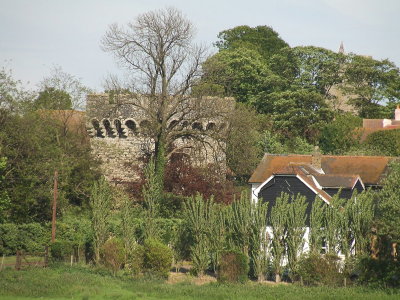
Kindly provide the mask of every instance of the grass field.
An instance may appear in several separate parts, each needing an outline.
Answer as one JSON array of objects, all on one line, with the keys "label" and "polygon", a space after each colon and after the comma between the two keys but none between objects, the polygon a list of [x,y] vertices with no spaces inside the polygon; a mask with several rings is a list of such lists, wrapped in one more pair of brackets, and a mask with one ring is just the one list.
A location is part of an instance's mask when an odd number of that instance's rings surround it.
[{"label": "grass field", "polygon": [[110,276],[107,272],[101,272],[85,267],[72,267],[60,266],[49,268],[32,268],[19,271],[8,269],[0,272],[0,299],[133,299],[336,299],[372,299],[376,300],[383,299],[400,299],[400,291],[390,290],[385,291],[356,287],[347,288],[303,287],[292,285],[263,285],[250,282],[243,285],[220,285],[216,283],[207,284],[200,286],[189,283],[168,284],[160,281],[138,280]]}]

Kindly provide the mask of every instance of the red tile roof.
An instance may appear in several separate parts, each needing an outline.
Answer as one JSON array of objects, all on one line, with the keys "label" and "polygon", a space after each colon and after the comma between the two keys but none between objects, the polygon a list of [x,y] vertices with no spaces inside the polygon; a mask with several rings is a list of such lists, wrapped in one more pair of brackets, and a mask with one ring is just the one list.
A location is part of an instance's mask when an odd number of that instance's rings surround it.
[{"label": "red tile roof", "polygon": [[[322,155],[321,160],[321,166],[324,173],[331,176],[332,183],[340,181],[350,185],[352,176],[360,176],[362,182],[368,185],[379,185],[384,176],[386,175],[388,164],[394,158],[390,157],[376,156],[340,156]],[[312,155],[277,155],[265,154],[262,160],[250,178],[248,183],[261,183],[274,174],[283,174],[286,172],[292,172],[286,174],[293,174],[293,169],[294,165],[307,165],[306,170],[315,176],[316,170],[311,167]],[[325,182],[330,179],[327,178],[323,181]]]}]

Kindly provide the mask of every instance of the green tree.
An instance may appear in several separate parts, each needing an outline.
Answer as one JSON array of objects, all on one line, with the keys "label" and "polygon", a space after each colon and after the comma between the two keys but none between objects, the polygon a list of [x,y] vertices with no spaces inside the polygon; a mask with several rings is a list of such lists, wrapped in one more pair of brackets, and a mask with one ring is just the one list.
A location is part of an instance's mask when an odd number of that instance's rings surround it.
[{"label": "green tree", "polygon": [[297,68],[297,75],[293,84],[296,88],[313,90],[319,93],[326,99],[328,99],[332,96],[330,92],[332,87],[342,82],[343,80],[342,71],[345,61],[345,57],[343,54],[337,53],[327,49],[318,47],[310,46],[302,47],[296,47],[291,50],[293,54]]},{"label": "green tree", "polygon": [[271,244],[272,248],[271,250],[273,258],[273,268],[275,276],[275,281],[280,283],[283,269],[282,264],[285,253],[286,246],[287,226],[288,209],[289,201],[289,195],[285,193],[281,193],[281,195],[275,199],[275,205],[271,207],[270,222],[272,230],[272,239]]},{"label": "green tree", "polygon": [[[7,192],[4,187],[4,183],[5,177],[4,171],[6,168],[7,161],[6,157],[2,157],[0,156],[0,224],[4,222],[7,218],[7,214],[10,207],[10,199]],[[0,149],[0,153],[1,155],[1,147]]]},{"label": "green tree", "polygon": [[267,226],[267,221],[268,203],[259,200],[256,202],[252,202],[252,221],[250,240],[251,244],[250,251],[250,258],[254,275],[259,280],[257,281],[262,281],[267,271],[267,266],[268,262],[267,259],[268,243],[266,230]]},{"label": "green tree", "polygon": [[72,105],[71,96],[66,92],[61,90],[57,90],[53,88],[47,88],[40,92],[38,97],[35,101],[33,105],[35,109],[56,110],[67,110],[72,109]]},{"label": "green tree", "polygon": [[203,75],[200,84],[215,84],[224,88],[224,96],[234,96],[238,102],[249,103],[252,96],[256,95],[262,91],[276,88],[276,82],[270,79],[273,74],[267,67],[261,55],[254,50],[242,48],[221,51],[206,60],[203,65]]},{"label": "green tree", "polygon": [[390,172],[384,181],[382,190],[378,193],[377,217],[378,225],[378,233],[381,237],[385,237],[392,243],[400,243],[400,232],[398,224],[400,224],[400,196],[398,190],[400,179],[400,163],[397,161],[391,163],[390,168]]},{"label": "green tree", "polygon": [[356,147],[357,149],[360,145],[360,140],[362,132],[362,119],[349,113],[342,114],[337,114],[332,122],[326,124],[322,130],[319,140],[319,144],[323,152],[327,154],[335,154],[337,155],[344,154],[352,148]]},{"label": "green tree", "polygon": [[274,99],[274,112],[273,117],[275,130],[276,130],[289,137],[298,136],[304,137],[310,142],[315,142],[319,135],[320,129],[333,118],[333,113],[328,107],[322,96],[318,93],[305,90],[293,91],[275,93],[270,96]]},{"label": "green tree", "polygon": [[254,49],[266,60],[278,52],[283,48],[289,45],[281,38],[280,38],[278,33],[268,26],[261,26],[251,27],[244,25],[243,26],[239,26],[220,32],[218,35],[219,40],[214,44],[221,50],[232,50],[240,48]]},{"label": "green tree", "polygon": [[291,273],[292,280],[294,280],[298,265],[300,255],[303,251],[304,243],[304,237],[306,230],[306,212],[307,206],[306,197],[299,194],[295,195],[297,196],[292,196],[290,203],[288,204],[287,219],[287,234],[286,238],[287,248],[288,265],[290,269]]},{"label": "green tree", "polygon": [[400,72],[398,67],[393,63],[388,60],[375,60],[369,57],[356,55],[349,55],[349,62],[346,66],[344,74],[344,84],[342,87],[343,91],[350,96],[353,103],[358,109],[360,117],[367,118],[377,118],[386,117],[389,112],[385,112],[384,107],[378,106],[386,101],[393,102],[400,102],[400,95],[398,91],[395,87],[400,85]]},{"label": "green tree", "polygon": [[90,201],[92,213],[92,225],[94,236],[94,248],[96,264],[100,262],[100,252],[102,247],[108,239],[109,235],[109,218],[112,206],[113,197],[113,193],[109,185],[103,176],[99,181],[93,184],[90,197]]},{"label": "green tree", "polygon": [[144,235],[145,239],[157,239],[159,236],[159,229],[156,220],[160,213],[160,206],[162,199],[162,188],[159,177],[162,175],[156,174],[153,160],[152,158],[146,167],[145,174],[146,182],[142,190],[143,200],[145,211],[145,217],[146,221],[144,225]]},{"label": "green tree", "polygon": [[204,201],[202,196],[198,194],[194,197],[189,198],[184,204],[183,212],[184,218],[194,240],[194,244],[191,248],[191,256],[196,274],[202,277],[210,262],[210,257],[209,253],[210,247],[210,230],[212,230],[210,227],[211,220],[217,216],[214,215],[215,211],[215,204],[212,198]]},{"label": "green tree", "polygon": [[261,134],[260,132],[264,122],[260,116],[254,110],[243,104],[238,103],[229,118],[229,126],[227,131],[226,144],[226,157],[227,165],[232,172],[234,173],[236,178],[246,181],[256,167],[264,153],[262,148],[259,146],[259,142]]},{"label": "green tree", "polygon": [[322,249],[323,241],[325,237],[324,228],[325,224],[324,215],[325,215],[324,210],[327,209],[327,204],[323,201],[317,196],[312,204],[312,208],[310,216],[310,227],[309,238],[310,252],[313,254],[317,254],[319,255]]}]

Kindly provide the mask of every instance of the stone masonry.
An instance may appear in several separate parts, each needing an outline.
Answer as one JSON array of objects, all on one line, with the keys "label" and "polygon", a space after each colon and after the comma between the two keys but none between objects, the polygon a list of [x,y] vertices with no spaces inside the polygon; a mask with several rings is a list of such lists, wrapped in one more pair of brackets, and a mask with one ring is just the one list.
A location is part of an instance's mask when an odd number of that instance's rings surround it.
[{"label": "stone masonry", "polygon": [[[118,102],[108,94],[93,94],[87,96],[86,124],[93,153],[101,162],[102,171],[108,180],[116,183],[131,182],[139,179],[138,169],[142,167],[144,155],[151,153],[154,149],[154,141],[144,134],[144,130],[149,123],[145,114],[130,103],[129,96],[119,96]],[[208,135],[206,131],[223,132],[227,130],[227,123],[225,118],[219,117],[199,119],[192,124],[181,125],[200,130],[205,133],[203,143],[198,143],[189,139],[179,138],[174,145],[182,148],[182,152],[189,156],[195,166],[205,167],[211,164],[217,164],[225,169],[225,155],[223,150],[225,144],[213,139],[212,134]],[[216,107],[232,110],[234,103],[231,98],[207,98],[207,103],[222,104]],[[177,121],[172,119],[171,123]]]}]

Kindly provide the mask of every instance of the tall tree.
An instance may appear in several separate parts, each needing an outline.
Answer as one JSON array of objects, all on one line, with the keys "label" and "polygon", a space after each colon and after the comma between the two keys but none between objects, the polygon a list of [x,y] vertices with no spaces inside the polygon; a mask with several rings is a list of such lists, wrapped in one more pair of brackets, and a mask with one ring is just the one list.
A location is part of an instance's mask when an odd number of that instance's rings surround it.
[{"label": "tall tree", "polygon": [[33,104],[35,109],[56,110],[68,110],[72,109],[72,103],[70,95],[64,91],[56,89],[52,87],[47,87],[46,89],[40,92],[38,97]]},{"label": "tall tree", "polygon": [[[164,171],[166,158],[176,146],[174,142],[183,137],[189,137],[200,142],[204,142],[205,132],[183,124],[192,124],[196,121],[213,117],[222,112],[221,107],[217,108],[217,102],[204,99],[189,99],[191,87],[200,74],[200,67],[205,55],[205,48],[193,45],[194,28],[190,21],[183,16],[181,12],[173,8],[168,8],[161,10],[151,11],[137,16],[135,20],[122,27],[115,24],[110,25],[102,40],[102,47],[104,51],[113,53],[116,59],[130,72],[132,80],[128,82],[126,86],[130,91],[130,104],[143,113],[149,121],[148,132],[149,136],[154,142],[155,169],[161,181],[164,179]],[[121,85],[117,84],[108,88],[121,91]]]},{"label": "tall tree", "polygon": [[278,33],[268,26],[261,26],[251,27],[244,25],[243,26],[239,26],[220,32],[218,35],[219,40],[214,44],[221,50],[228,49],[230,50],[240,48],[254,49],[265,59],[269,58],[273,55],[277,53],[283,48],[289,45],[281,38],[280,38]]},{"label": "tall tree", "polygon": [[342,88],[344,92],[350,96],[352,101],[359,110],[359,116],[366,118],[371,118],[388,117],[387,112],[383,111],[381,105],[388,101],[391,102],[400,102],[400,94],[398,89],[400,82],[400,69],[393,63],[388,60],[375,60],[369,57],[356,55],[349,55],[349,62],[346,66],[344,74],[344,84]]}]

